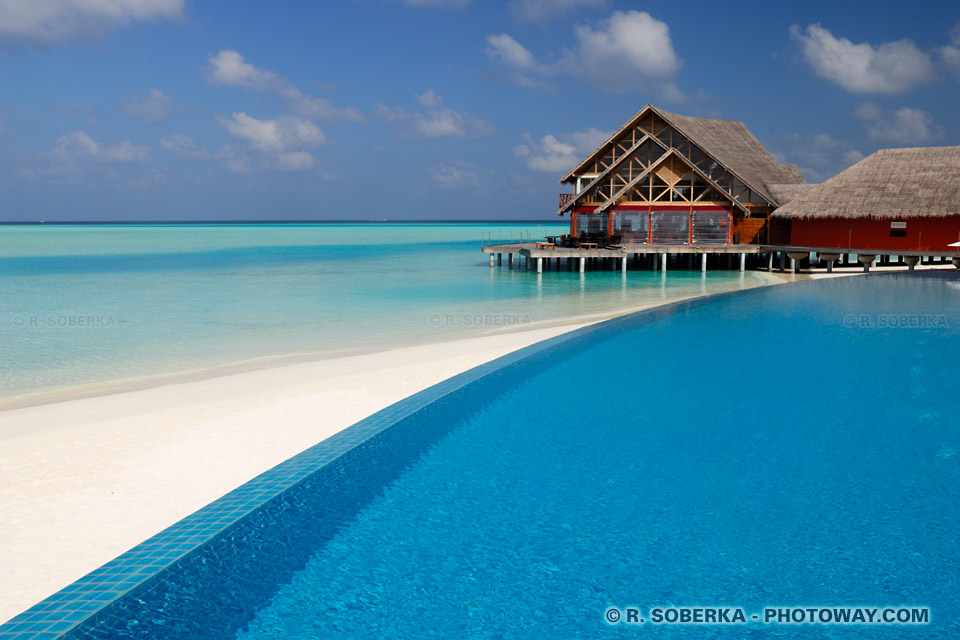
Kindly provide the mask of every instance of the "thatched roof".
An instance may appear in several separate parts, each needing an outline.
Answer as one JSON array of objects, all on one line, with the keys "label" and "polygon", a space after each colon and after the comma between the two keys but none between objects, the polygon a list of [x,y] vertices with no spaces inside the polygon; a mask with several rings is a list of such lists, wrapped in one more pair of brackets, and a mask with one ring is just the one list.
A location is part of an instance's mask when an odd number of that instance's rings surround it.
[{"label": "thatched roof", "polygon": [[767,185],[800,182],[805,182],[796,165],[780,165],[769,153],[742,122],[699,118],[670,113],[653,107],[654,111],[750,187],[775,204],[780,204]]},{"label": "thatched roof", "polygon": [[779,217],[814,218],[834,217],[857,218],[900,218],[914,216],[946,216],[960,213],[960,146],[880,150],[821,184],[814,186],[775,211],[772,215]]},{"label": "thatched roof", "polygon": [[811,189],[820,186],[815,184],[770,184],[769,187],[771,193],[781,206],[799,197],[807,192]]},{"label": "thatched roof", "polygon": [[651,110],[673,127],[752,189],[776,205],[780,203],[770,190],[768,185],[803,183],[804,179],[796,165],[778,163],[759,142],[742,122],[692,117],[672,113],[647,105],[564,177],[561,182],[569,182],[590,163],[627,132]]},{"label": "thatched roof", "polygon": [[[781,184],[805,184],[805,179],[800,169],[796,164],[790,163],[781,163],[779,166],[785,178]],[[767,186],[773,186],[769,182]]]}]

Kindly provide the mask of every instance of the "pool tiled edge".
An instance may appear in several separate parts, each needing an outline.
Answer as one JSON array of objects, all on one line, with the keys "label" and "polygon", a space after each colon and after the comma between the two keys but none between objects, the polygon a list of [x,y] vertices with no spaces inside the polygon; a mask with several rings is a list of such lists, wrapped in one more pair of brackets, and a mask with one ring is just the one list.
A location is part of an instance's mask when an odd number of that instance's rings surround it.
[{"label": "pool tiled edge", "polygon": [[148,591],[166,576],[196,559],[203,551],[264,509],[336,461],[354,452],[390,428],[443,400],[510,367],[548,361],[562,349],[574,347],[581,342],[657,321],[698,306],[722,299],[755,294],[767,288],[761,287],[696,298],[649,309],[589,326],[529,346],[450,378],[380,411],[267,471],[85,576],[0,626],[0,638],[7,640],[47,639],[60,638],[83,627],[95,626],[99,620],[111,618],[122,598]]}]

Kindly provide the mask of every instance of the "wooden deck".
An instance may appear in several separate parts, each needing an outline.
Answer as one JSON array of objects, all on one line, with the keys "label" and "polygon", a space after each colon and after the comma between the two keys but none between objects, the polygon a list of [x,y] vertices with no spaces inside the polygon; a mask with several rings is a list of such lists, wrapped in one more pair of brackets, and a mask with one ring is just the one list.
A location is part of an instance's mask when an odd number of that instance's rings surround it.
[{"label": "wooden deck", "polygon": [[625,244],[612,247],[593,249],[584,249],[564,247],[546,248],[538,248],[535,242],[487,244],[481,248],[484,254],[517,254],[534,258],[568,258],[591,257],[620,258],[634,254],[764,254],[782,252],[790,253],[843,254],[890,256],[926,256],[951,258],[960,256],[960,251],[953,250],[941,251],[882,250],[878,249],[794,246],[776,245],[685,245]]},{"label": "wooden deck", "polygon": [[754,254],[762,252],[760,245],[682,245],[626,244],[600,249],[585,249],[564,247],[546,248],[538,248],[535,242],[488,244],[482,247],[483,254],[518,254],[532,258],[621,258],[635,254]]},{"label": "wooden deck", "polygon": [[[508,265],[513,266],[515,254],[518,260],[523,259],[525,269],[534,267],[541,273],[546,265],[564,265],[568,268],[577,263],[581,272],[590,268],[607,269],[619,259],[620,270],[626,272],[631,261],[640,268],[667,270],[668,261],[678,265],[682,255],[687,268],[696,268],[697,261],[701,270],[707,272],[709,262],[725,269],[736,268],[737,261],[741,271],[751,268],[763,270],[798,271],[811,254],[830,257],[830,262],[820,259],[817,264],[832,272],[834,266],[850,265],[852,255],[871,257],[882,264],[890,264],[890,256],[897,256],[901,263],[905,260],[911,269],[924,258],[949,259],[960,269],[960,251],[917,251],[771,245],[707,245],[625,244],[600,248],[559,247],[547,242],[525,242],[482,245],[482,252],[490,256],[490,267],[503,263],[503,254],[508,255]],[[868,262],[862,267],[867,272],[874,263]],[[845,256],[844,260],[834,262],[838,256]]]}]

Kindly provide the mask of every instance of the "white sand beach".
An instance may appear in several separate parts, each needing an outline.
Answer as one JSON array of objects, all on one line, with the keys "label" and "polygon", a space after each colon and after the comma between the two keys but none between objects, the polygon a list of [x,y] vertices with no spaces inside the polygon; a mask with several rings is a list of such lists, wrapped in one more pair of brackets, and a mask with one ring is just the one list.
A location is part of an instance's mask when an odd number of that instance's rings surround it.
[{"label": "white sand beach", "polygon": [[125,551],[266,470],[382,408],[456,374],[526,346],[583,325],[561,326],[395,349],[384,352],[273,367],[231,375],[0,411],[0,622],[5,621]]},{"label": "white sand beach", "polygon": [[[384,407],[447,378],[515,350],[585,325],[581,322],[396,349],[383,352],[291,364],[167,384],[0,411],[0,623],[8,619],[255,476]],[[784,273],[770,283],[807,278]]]}]

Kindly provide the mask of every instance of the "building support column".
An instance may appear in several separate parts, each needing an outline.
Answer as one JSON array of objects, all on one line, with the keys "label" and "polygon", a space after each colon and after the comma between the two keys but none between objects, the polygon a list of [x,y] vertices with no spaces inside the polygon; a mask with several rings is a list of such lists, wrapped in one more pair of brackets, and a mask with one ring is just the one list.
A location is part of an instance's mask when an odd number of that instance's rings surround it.
[{"label": "building support column", "polygon": [[585,264],[586,260],[584,257],[580,257],[579,260],[579,271],[580,273],[584,273],[585,269]]},{"label": "building support column", "polygon": [[790,256],[792,269],[794,273],[799,273],[802,260],[808,258],[810,254],[807,252],[791,252],[787,254]]},{"label": "building support column", "polygon": [[701,253],[701,272],[706,274],[707,270],[707,261],[708,255],[707,253],[703,253],[702,255]]},{"label": "building support column", "polygon": [[622,273],[626,273],[627,269],[627,262],[628,258],[625,256],[621,258],[621,271]]},{"label": "building support column", "polygon": [[492,252],[490,255],[489,264],[490,267],[494,267],[495,265],[495,256]]},{"label": "building support column", "polygon": [[858,256],[858,261],[863,265],[865,273],[869,272],[871,264],[873,263],[876,258],[876,255],[862,254]]},{"label": "building support column", "polygon": [[661,269],[664,274],[667,272],[667,264],[668,254],[666,253],[662,253],[661,256]]},{"label": "building support column", "polygon": [[740,256],[740,269],[738,269],[742,272],[745,271],[746,261],[746,253],[741,253]]},{"label": "building support column", "polygon": [[834,264],[841,256],[841,254],[833,253],[821,253],[823,254],[818,254],[819,260],[827,263],[827,272],[832,273]]},{"label": "building support column", "polygon": [[782,251],[780,253],[780,259],[779,272],[783,273],[785,271],[786,257],[786,252]]},{"label": "building support column", "polygon": [[502,253],[497,253],[497,264],[500,265],[502,264]]},{"label": "building support column", "polygon": [[920,260],[920,256],[903,256],[903,260],[907,265],[909,271],[913,271]]},{"label": "building support column", "polygon": [[513,268],[514,254],[513,252],[509,253],[508,254],[508,267],[512,269]]},{"label": "building support column", "polygon": [[537,258],[537,263],[536,261],[537,268],[537,272],[538,274],[543,272],[543,258]]}]

